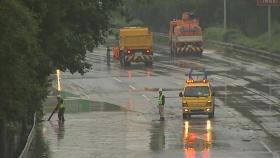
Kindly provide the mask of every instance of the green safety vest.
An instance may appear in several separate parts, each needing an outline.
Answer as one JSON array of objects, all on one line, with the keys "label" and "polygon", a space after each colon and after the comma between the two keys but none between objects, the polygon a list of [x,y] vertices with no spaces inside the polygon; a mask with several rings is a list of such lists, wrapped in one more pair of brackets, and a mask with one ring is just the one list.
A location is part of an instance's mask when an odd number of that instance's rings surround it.
[{"label": "green safety vest", "polygon": [[60,103],[58,107],[60,109],[64,108],[64,104],[62,103]]},{"label": "green safety vest", "polygon": [[163,105],[163,97],[164,95],[163,94],[159,96],[158,99],[158,105]]}]

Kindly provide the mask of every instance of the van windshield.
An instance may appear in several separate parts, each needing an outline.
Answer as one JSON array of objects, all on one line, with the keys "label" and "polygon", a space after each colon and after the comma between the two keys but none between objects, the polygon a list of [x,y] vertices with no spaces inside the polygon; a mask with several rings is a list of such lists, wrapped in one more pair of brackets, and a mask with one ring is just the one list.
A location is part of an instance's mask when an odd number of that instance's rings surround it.
[{"label": "van windshield", "polygon": [[207,86],[189,86],[191,87],[186,87],[185,89],[184,96],[187,97],[208,97],[209,95],[209,87]]}]

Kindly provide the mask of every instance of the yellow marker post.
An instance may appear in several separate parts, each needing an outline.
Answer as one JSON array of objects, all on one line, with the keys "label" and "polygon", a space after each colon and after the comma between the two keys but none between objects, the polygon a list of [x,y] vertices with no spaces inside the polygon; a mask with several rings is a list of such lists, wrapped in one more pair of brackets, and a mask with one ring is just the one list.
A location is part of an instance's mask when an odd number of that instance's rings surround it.
[{"label": "yellow marker post", "polygon": [[[57,97],[60,98],[61,96],[60,97],[61,89],[61,73],[59,69],[56,70],[57,82]],[[57,109],[55,108],[51,114],[48,119],[49,122],[50,120],[55,112],[56,112]]]},{"label": "yellow marker post", "polygon": [[58,95],[60,95],[61,89],[61,74],[59,69],[56,70],[57,76],[57,87]]},{"label": "yellow marker post", "polygon": [[[56,70],[57,82],[57,97],[60,98],[61,86],[61,81],[60,83],[61,78],[61,74],[59,69]],[[49,122],[50,120],[55,112],[56,112],[57,109],[55,107],[48,119]]]}]

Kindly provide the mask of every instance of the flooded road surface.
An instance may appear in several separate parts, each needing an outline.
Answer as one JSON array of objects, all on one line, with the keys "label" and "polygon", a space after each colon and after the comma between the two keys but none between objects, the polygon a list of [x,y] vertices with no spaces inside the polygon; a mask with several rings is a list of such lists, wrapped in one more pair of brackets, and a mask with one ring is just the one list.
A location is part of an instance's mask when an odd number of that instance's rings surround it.
[{"label": "flooded road surface", "polygon": [[[167,53],[168,47],[160,46],[155,54],[160,61],[155,62],[153,68],[147,68],[140,63],[134,64],[129,68],[123,69],[118,62],[113,62],[109,68],[106,64],[106,52],[105,48],[96,49],[93,53],[88,53],[88,59],[93,65],[93,70],[84,76],[72,75],[66,72],[62,77],[62,95],[65,99],[66,113],[64,123],[59,123],[55,115],[50,122],[42,121],[37,128],[38,134],[30,153],[30,158],[80,158],[121,158],[125,157],[156,158],[160,157],[201,158],[279,158],[280,152],[280,110],[279,106],[280,84],[280,77],[278,65],[261,61],[251,61],[245,56],[231,52],[207,50],[202,58],[189,57],[170,59]],[[178,95],[185,82],[187,70],[193,67],[206,68],[209,74],[209,78],[216,93],[216,109],[215,118],[210,120],[205,116],[194,116],[189,120],[182,120],[180,99]],[[156,106],[157,102],[158,88],[163,88],[166,99],[165,113],[166,121],[159,121],[158,110]],[[45,106],[46,119],[54,106]]]}]

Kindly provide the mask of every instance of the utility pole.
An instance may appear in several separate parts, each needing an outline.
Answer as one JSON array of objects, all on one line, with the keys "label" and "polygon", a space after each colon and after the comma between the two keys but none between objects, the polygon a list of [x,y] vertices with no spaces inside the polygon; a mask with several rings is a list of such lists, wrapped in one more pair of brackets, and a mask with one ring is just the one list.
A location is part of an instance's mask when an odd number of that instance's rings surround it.
[{"label": "utility pole", "polygon": [[224,0],[224,31],[226,31],[227,27],[227,0]]},{"label": "utility pole", "polygon": [[271,7],[274,6],[280,6],[280,0],[256,0],[257,4],[257,6],[267,6],[267,26],[268,42],[268,46],[270,51],[271,51],[272,41],[271,36],[272,38],[271,27]]},{"label": "utility pole", "polygon": [[267,11],[269,12],[267,13],[268,17],[267,20],[268,18],[268,36],[269,40],[268,38],[269,42],[268,40],[269,44],[268,43],[269,47],[270,50],[271,47],[271,5],[266,6],[268,7]]}]

